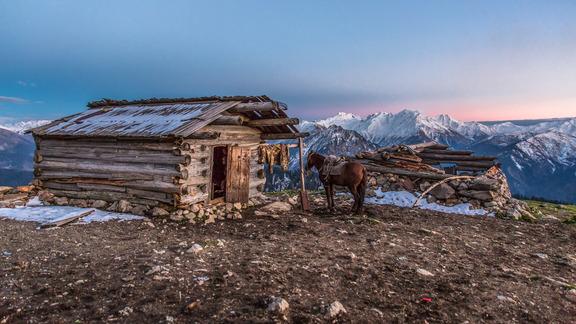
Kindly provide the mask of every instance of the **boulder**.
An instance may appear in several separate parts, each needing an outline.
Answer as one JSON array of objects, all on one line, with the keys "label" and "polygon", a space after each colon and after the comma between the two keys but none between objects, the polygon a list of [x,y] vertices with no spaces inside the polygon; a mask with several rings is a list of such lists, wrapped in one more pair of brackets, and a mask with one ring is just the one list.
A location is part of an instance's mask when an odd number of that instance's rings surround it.
[{"label": "boulder", "polygon": [[479,177],[474,179],[473,179],[469,185],[469,189],[471,190],[488,191],[493,191],[498,190],[499,184],[498,180],[484,177]]},{"label": "boulder", "polygon": [[463,190],[458,192],[460,195],[466,197],[479,200],[482,201],[490,201],[494,200],[495,196],[493,192],[489,191],[468,190]]},{"label": "boulder", "polygon": [[444,200],[454,197],[454,196],[456,192],[451,186],[445,183],[442,183],[430,191],[430,194],[437,198],[437,199]]}]

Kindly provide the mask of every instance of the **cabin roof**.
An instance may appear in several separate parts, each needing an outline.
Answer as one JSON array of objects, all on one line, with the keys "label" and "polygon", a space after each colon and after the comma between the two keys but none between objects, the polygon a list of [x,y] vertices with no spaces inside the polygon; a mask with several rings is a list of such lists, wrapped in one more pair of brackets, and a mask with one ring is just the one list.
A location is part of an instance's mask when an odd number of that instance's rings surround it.
[{"label": "cabin roof", "polygon": [[[30,130],[35,135],[55,136],[134,137],[188,137],[225,114],[229,115],[228,110],[240,104],[272,103],[275,109],[263,111],[248,111],[243,113],[249,120],[284,118],[288,117],[284,111],[286,104],[276,102],[265,96],[258,97],[219,97],[146,99],[130,101],[105,99],[89,103],[88,109],[80,113],[62,118],[47,125]],[[292,125],[280,125],[256,127],[261,129],[263,133],[298,133],[297,128]]]}]

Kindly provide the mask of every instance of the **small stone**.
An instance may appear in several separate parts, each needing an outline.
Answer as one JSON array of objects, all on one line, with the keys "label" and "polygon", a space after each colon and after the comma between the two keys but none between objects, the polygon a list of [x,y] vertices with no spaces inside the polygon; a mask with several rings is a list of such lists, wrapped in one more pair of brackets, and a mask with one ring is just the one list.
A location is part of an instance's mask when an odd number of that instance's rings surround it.
[{"label": "small stone", "polygon": [[128,316],[133,313],[133,309],[130,307],[126,306],[126,307],[119,311],[119,313],[120,315],[125,317]]},{"label": "small stone", "polygon": [[105,209],[107,207],[108,203],[106,201],[100,200],[95,200],[91,205],[92,208],[103,209]]},{"label": "small stone", "polygon": [[198,254],[203,251],[204,248],[199,244],[195,243],[185,252],[190,253]]},{"label": "small stone", "polygon": [[120,200],[119,202],[118,200],[117,208],[116,210],[121,213],[127,213],[131,208],[131,203],[125,200]]},{"label": "small stone", "polygon": [[425,270],[426,269],[418,268],[416,272],[421,275],[429,277],[431,277],[435,275],[429,271]]},{"label": "small stone", "polygon": [[237,202],[233,204],[234,209],[238,210],[236,211],[241,211],[242,209],[242,204],[239,202]]},{"label": "small stone", "polygon": [[338,301],[335,301],[331,304],[330,304],[326,310],[326,316],[329,318],[334,318],[342,314],[348,313],[347,312],[343,305]]},{"label": "small stone", "polygon": [[142,205],[136,205],[129,211],[133,214],[142,216],[146,214],[146,212],[148,209],[146,206]]},{"label": "small stone", "polygon": [[232,203],[226,203],[225,208],[226,212],[231,212],[233,210],[234,206]]},{"label": "small stone", "polygon": [[162,208],[158,207],[154,207],[151,211],[151,215],[157,217],[169,216],[169,212]]},{"label": "small stone", "polygon": [[184,216],[182,214],[178,213],[174,213],[170,215],[170,220],[178,222],[184,220]]},{"label": "small stone", "polygon": [[535,253],[532,255],[541,259],[548,259],[548,255],[543,253]]},{"label": "small stone", "polygon": [[289,304],[285,299],[278,297],[272,297],[270,303],[269,303],[267,308],[268,312],[269,312],[281,315],[287,315],[287,314],[289,310]]},{"label": "small stone", "polygon": [[201,209],[200,205],[199,204],[195,204],[190,207],[190,211],[194,213],[198,213]]},{"label": "small stone", "polygon": [[54,204],[58,205],[59,206],[68,205],[69,200],[68,199],[67,197],[57,197],[55,198],[54,199]]}]

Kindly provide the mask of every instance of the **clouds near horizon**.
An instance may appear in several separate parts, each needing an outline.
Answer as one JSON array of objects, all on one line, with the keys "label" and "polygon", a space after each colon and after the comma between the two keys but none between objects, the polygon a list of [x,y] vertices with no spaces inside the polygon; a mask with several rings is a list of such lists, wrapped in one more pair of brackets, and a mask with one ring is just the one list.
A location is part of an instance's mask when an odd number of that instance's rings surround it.
[{"label": "clouds near horizon", "polygon": [[0,50],[0,90],[17,98],[38,98],[49,103],[40,107],[30,103],[2,111],[16,117],[53,118],[83,110],[87,101],[103,98],[185,97],[215,95],[268,95],[289,105],[291,113],[309,119],[324,117],[341,110],[363,114],[379,111],[397,111],[404,108],[416,109],[428,114],[446,112],[460,119],[531,118],[576,116],[576,3],[570,1],[538,2],[506,0],[464,1],[365,1],[358,3],[339,1],[306,1],[274,2],[259,0],[241,1],[221,0],[206,2],[139,0],[61,1],[0,0],[0,40],[5,48]]}]

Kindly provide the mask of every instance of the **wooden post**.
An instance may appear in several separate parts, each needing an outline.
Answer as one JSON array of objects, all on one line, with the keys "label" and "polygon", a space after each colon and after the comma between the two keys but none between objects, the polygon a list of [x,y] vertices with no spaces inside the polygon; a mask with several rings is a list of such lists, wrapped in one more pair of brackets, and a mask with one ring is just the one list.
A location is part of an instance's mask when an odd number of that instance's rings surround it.
[{"label": "wooden post", "polygon": [[310,206],[305,186],[304,164],[303,155],[303,139],[304,138],[300,137],[298,138],[299,144],[299,152],[300,172],[301,184],[300,199],[302,210],[306,211],[310,211]]}]

